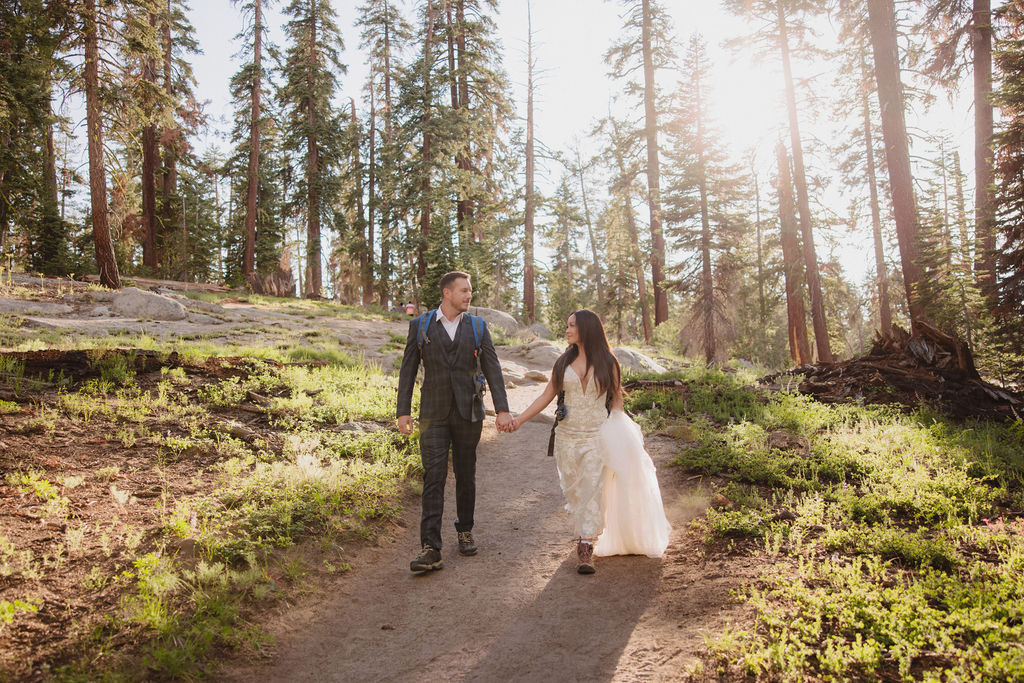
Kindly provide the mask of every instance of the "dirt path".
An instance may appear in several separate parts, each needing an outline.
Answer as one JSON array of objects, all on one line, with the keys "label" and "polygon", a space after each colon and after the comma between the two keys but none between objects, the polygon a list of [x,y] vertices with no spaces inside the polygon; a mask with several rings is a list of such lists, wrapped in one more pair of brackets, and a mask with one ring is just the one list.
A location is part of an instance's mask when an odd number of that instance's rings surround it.
[{"label": "dirt path", "polygon": [[[715,631],[725,617],[741,609],[729,597],[729,591],[752,571],[752,559],[736,558],[709,561],[686,528],[689,521],[704,510],[706,499],[695,485],[667,463],[675,455],[676,443],[660,436],[647,439],[657,466],[668,517],[675,528],[666,558],[626,557],[598,558],[596,576],[577,576],[570,558],[572,525],[563,503],[552,460],[544,456],[550,423],[532,421],[514,435],[497,434],[489,418],[478,452],[476,534],[481,551],[474,557],[459,557],[454,537],[454,482],[451,476],[446,487],[444,569],[418,576],[407,569],[418,548],[419,499],[411,498],[403,514],[400,532],[380,546],[363,549],[353,559],[353,568],[309,604],[289,606],[268,626],[276,637],[269,662],[247,662],[224,673],[223,681],[347,681],[440,680],[485,681],[534,680],[585,681],[679,680],[703,648],[702,630]],[[521,411],[543,386],[529,385],[509,391],[513,411]]]}]

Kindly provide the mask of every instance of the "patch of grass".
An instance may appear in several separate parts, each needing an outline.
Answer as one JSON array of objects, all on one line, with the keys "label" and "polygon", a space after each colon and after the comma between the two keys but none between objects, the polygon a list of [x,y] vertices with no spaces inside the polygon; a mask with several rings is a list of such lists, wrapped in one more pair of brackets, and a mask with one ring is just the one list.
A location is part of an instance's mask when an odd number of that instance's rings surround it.
[{"label": "patch of grass", "polygon": [[756,613],[750,628],[731,628],[709,642],[709,655],[721,672],[779,680],[842,679],[1024,680],[1024,654],[1018,645],[1024,635],[1024,522],[986,521],[1024,509],[1024,424],[952,421],[925,409],[910,414],[879,406],[825,405],[794,394],[764,394],[743,385],[743,376],[699,367],[675,374],[685,385],[681,391],[650,389],[632,392],[627,404],[647,427],[685,424],[695,446],[679,453],[676,466],[730,482],[719,491],[735,504],[728,510],[709,510],[699,524],[714,539],[760,538],[773,566],[743,594]]}]

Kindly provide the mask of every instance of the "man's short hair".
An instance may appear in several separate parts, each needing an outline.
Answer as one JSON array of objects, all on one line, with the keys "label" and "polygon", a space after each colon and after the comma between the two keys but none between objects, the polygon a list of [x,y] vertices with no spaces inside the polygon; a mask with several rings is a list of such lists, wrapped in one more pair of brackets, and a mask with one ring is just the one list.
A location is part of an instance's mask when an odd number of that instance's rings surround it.
[{"label": "man's short hair", "polygon": [[443,275],[440,280],[440,290],[450,289],[453,282],[458,279],[463,278],[470,279],[470,274],[460,271],[452,271]]}]

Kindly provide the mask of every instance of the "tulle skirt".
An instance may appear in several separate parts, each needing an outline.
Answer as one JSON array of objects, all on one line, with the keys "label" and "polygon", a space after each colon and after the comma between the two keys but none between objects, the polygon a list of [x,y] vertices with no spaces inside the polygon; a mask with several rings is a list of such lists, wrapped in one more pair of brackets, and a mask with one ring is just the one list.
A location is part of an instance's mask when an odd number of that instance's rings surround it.
[{"label": "tulle skirt", "polygon": [[603,494],[604,530],[597,540],[594,551],[596,555],[603,556],[635,554],[661,558],[667,546],[671,527],[665,516],[654,464],[644,447],[643,436],[639,426],[622,411],[614,410],[599,430],[598,445],[606,468]]}]

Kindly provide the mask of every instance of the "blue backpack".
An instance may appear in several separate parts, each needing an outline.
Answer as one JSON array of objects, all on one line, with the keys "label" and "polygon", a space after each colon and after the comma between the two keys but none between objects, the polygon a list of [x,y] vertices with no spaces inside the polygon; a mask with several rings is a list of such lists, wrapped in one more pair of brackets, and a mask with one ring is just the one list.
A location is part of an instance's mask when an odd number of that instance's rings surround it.
[{"label": "blue backpack", "polygon": [[[476,396],[482,398],[486,390],[486,380],[481,367],[479,354],[480,348],[480,340],[484,323],[483,319],[479,316],[475,316],[468,313],[464,313],[470,320],[474,338],[474,355],[476,367],[473,379]],[[427,339],[427,334],[429,323],[436,315],[438,309],[433,309],[422,314],[417,322],[417,343],[421,354],[423,345]]]}]

